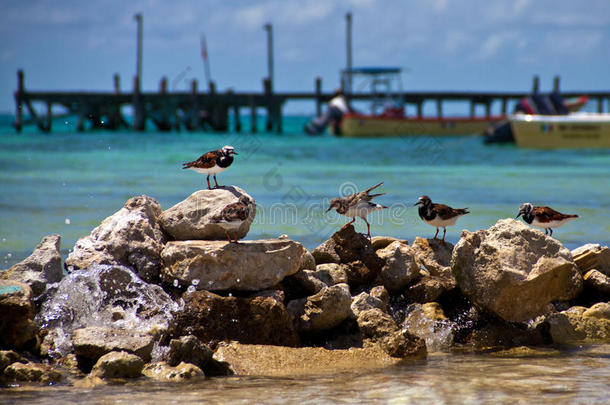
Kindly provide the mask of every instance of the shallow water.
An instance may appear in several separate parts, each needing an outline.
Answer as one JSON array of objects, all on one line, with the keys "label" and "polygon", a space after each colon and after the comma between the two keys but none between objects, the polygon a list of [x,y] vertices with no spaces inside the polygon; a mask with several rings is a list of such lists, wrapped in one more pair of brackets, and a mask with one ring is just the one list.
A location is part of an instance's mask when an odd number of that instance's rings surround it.
[{"label": "shallow water", "polygon": [[434,354],[425,360],[376,371],[368,371],[326,376],[304,376],[292,378],[239,377],[201,379],[181,384],[140,382],[84,389],[65,387],[26,387],[3,390],[0,394],[0,403],[48,404],[57,401],[64,404],[101,403],[183,404],[187,403],[236,404],[264,403],[268,404],[375,403],[395,404],[410,403],[446,404],[469,403],[518,404],[607,404],[610,375],[610,351],[606,348],[599,352],[579,351],[557,357],[539,358],[498,358],[487,355],[464,355]]}]

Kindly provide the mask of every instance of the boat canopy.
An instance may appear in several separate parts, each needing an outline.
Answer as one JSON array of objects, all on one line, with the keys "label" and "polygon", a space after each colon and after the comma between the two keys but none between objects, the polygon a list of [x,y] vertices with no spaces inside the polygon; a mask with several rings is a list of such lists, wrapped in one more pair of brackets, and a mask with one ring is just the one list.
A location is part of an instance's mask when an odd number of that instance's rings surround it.
[{"label": "boat canopy", "polygon": [[367,75],[374,75],[393,74],[397,74],[401,73],[402,69],[398,67],[360,67],[356,68],[346,69],[341,72],[344,74],[350,74],[354,75],[358,74]]}]

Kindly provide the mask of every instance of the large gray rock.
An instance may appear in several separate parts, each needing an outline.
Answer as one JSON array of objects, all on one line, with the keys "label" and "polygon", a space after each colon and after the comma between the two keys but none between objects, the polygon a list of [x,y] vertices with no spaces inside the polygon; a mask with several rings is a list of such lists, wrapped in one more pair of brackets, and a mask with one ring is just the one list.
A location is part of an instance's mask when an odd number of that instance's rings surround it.
[{"label": "large gray rock", "polygon": [[412,248],[418,260],[424,267],[428,274],[434,277],[438,277],[446,279],[446,283],[452,283],[455,287],[455,280],[451,271],[451,259],[454,246],[451,243],[443,242],[439,239],[425,239],[417,237],[412,244]]},{"label": "large gray rock", "polygon": [[65,265],[68,270],[89,268],[93,264],[116,264],[134,268],[140,277],[148,281],[154,280],[157,278],[162,265],[160,254],[166,239],[159,223],[159,217],[161,213],[161,206],[154,198],[144,195],[130,198],[122,209],[106,219],[87,236],[78,240],[66,261]]},{"label": "large gray rock", "polygon": [[575,345],[597,343],[610,343],[610,303],[597,303],[590,308],[580,307],[572,307],[565,311],[549,315],[544,322],[548,325],[548,329],[554,343],[561,344],[570,344]]},{"label": "large gray rock", "polygon": [[0,280],[0,348],[23,349],[33,349],[37,344],[37,329],[33,321],[34,315],[34,308],[32,291],[28,285],[19,281],[7,280]]},{"label": "large gray rock", "polygon": [[240,239],[245,237],[256,214],[256,206],[253,198],[242,189],[234,186],[228,186],[209,190],[200,190],[193,193],[189,197],[163,212],[160,219],[163,228],[174,240],[227,240],[226,232],[218,224],[211,221],[212,217],[219,214],[229,204],[238,202],[240,196],[247,196],[251,201],[249,217],[245,220],[237,230],[231,232],[231,236]]},{"label": "large gray rock", "polygon": [[245,241],[237,243],[230,243],[226,241],[177,241],[168,243],[162,253],[165,266],[162,272],[163,280],[170,283],[178,282],[181,286],[195,285],[197,289],[202,289],[214,291],[223,290],[231,290],[254,291],[261,290],[274,286],[287,276],[295,273],[299,270],[302,263],[301,258],[308,252],[300,243],[287,239],[266,239],[268,240]]},{"label": "large gray rock", "polygon": [[142,375],[142,371],[144,367],[144,361],[136,355],[125,352],[110,352],[100,358],[93,367],[91,372],[91,376],[107,379],[108,378],[136,378]]},{"label": "large gray rock", "polygon": [[134,354],[146,361],[150,361],[154,342],[154,337],[148,334],[137,332],[130,330],[105,327],[88,327],[75,330],[72,335],[72,341],[75,354],[82,357],[95,360],[112,351],[122,351]]},{"label": "large gray rock", "polygon": [[292,300],[288,303],[287,308],[295,320],[295,324],[298,331],[303,332],[316,332],[326,330],[338,325],[351,315],[351,297],[348,284],[338,284],[333,286],[324,288],[316,294],[303,299]]},{"label": "large gray rock", "polygon": [[20,281],[30,286],[35,297],[40,295],[46,291],[47,284],[60,281],[63,276],[63,270],[61,265],[60,246],[61,237],[55,234],[44,237],[40,243],[34,250],[31,255],[21,262],[14,265],[5,272],[0,272],[0,278]]},{"label": "large gray rock", "polygon": [[461,238],[453,251],[452,262],[452,271],[462,292],[476,305],[497,315],[504,320],[514,322],[526,321],[546,312],[548,304],[556,300],[568,300],[577,296],[582,289],[583,281],[569,251],[556,240],[513,219],[504,219],[499,221],[489,229],[475,232],[463,231]]},{"label": "large gray rock", "polygon": [[352,298],[352,302],[350,307],[352,312],[352,318],[357,319],[360,313],[364,311],[377,308],[383,311],[386,309],[386,304],[379,298],[375,297],[365,292],[363,292],[358,295]]},{"label": "large gray rock", "polygon": [[413,249],[409,246],[399,241],[395,241],[383,249],[377,250],[377,255],[385,261],[385,265],[383,266],[379,275],[379,279],[389,292],[397,293],[404,289],[408,284],[420,277],[420,264],[416,258]]}]

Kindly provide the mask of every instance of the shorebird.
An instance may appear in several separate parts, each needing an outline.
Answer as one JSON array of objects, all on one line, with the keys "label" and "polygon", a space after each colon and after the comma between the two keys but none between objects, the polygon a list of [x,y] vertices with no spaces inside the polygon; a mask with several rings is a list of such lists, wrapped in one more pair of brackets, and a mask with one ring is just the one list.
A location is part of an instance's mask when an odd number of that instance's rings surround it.
[{"label": "shorebird", "polygon": [[183,164],[183,169],[191,169],[197,172],[207,175],[207,181],[208,189],[211,189],[210,182],[210,175],[213,175],[215,183],[215,188],[219,187],[216,177],[217,174],[227,169],[232,163],[234,159],[233,156],[237,154],[232,146],[227,145],[220,149],[205,153],[197,159]]},{"label": "shorebird", "polygon": [[545,229],[545,235],[549,234],[549,230],[551,237],[553,234],[553,228],[557,228],[563,225],[567,222],[578,217],[578,215],[564,214],[554,210],[546,206],[534,206],[530,203],[523,203],[520,207],[519,212],[516,218],[523,216],[523,218],[527,223],[537,227]]},{"label": "shorebird", "polygon": [[233,242],[237,243],[237,237],[233,238],[229,232],[230,230],[232,232],[238,230],[242,223],[250,216],[250,206],[253,202],[247,196],[242,195],[236,203],[232,203],[225,206],[221,212],[211,218],[211,222],[215,223],[222,227],[230,243]]},{"label": "shorebird", "polygon": [[371,239],[370,226],[366,218],[368,214],[374,211],[380,210],[388,207],[371,202],[372,199],[385,194],[386,193],[370,194],[371,191],[381,186],[384,183],[382,182],[363,191],[340,198],[334,198],[330,201],[330,205],[326,212],[327,212],[334,208],[338,213],[352,218],[353,219],[340,229],[344,229],[351,224],[355,222],[356,217],[361,217],[367,225],[367,237]]},{"label": "shorebird", "polygon": [[436,239],[441,226],[444,230],[442,240],[444,243],[446,232],[446,227],[454,225],[459,217],[469,213],[468,208],[455,209],[443,204],[434,204],[429,197],[425,195],[419,198],[417,203],[414,204],[415,206],[420,205],[418,212],[421,219],[426,223],[436,228],[436,232],[433,239]]}]

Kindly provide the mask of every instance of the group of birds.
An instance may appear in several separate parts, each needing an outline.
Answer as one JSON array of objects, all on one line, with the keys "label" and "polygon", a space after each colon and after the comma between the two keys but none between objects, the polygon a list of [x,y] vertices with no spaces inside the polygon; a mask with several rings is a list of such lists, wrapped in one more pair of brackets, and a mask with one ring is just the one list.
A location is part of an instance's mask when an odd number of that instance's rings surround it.
[{"label": "group of birds", "polygon": [[[371,213],[388,207],[372,202],[373,198],[384,195],[385,193],[370,194],[372,191],[384,184],[381,182],[363,191],[345,196],[332,199],[326,213],[333,209],[338,213],[352,219],[341,228],[341,230],[355,222],[356,217],[360,217],[367,225],[367,237],[371,239],[370,224],[367,220],[367,216]],[[437,229],[433,239],[437,238],[440,228],[443,228],[443,234],[442,241],[445,242],[446,228],[456,224],[459,217],[470,213],[467,208],[456,209],[444,204],[433,203],[430,197],[423,194],[413,206],[419,206],[418,211],[419,217],[427,224]],[[516,218],[522,217],[526,223],[546,230],[544,235],[553,234],[553,228],[558,228],[573,219],[578,218],[578,215],[564,214],[545,206],[535,206],[530,203],[522,203]],[[219,186],[215,175],[227,169],[233,162],[233,155],[237,154],[232,146],[227,145],[220,149],[208,152],[191,162],[183,163],[183,169],[192,169],[207,176],[208,189],[212,189],[209,179],[212,174],[217,189]],[[229,204],[217,215],[212,218],[212,222],[216,223],[223,228],[230,242],[237,242],[237,238],[233,238],[228,231],[235,231],[250,214],[250,208],[254,203],[247,197],[242,195],[236,203]]]}]

